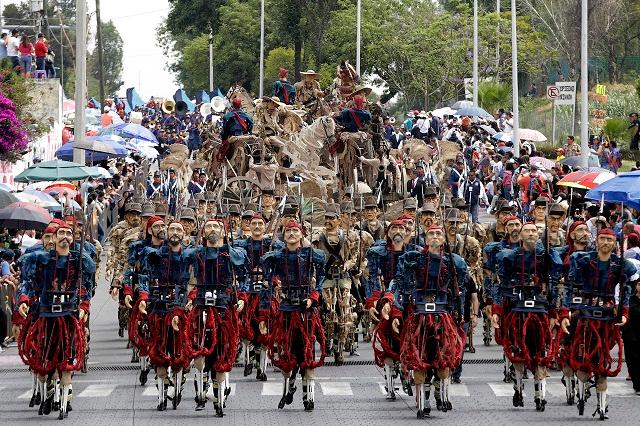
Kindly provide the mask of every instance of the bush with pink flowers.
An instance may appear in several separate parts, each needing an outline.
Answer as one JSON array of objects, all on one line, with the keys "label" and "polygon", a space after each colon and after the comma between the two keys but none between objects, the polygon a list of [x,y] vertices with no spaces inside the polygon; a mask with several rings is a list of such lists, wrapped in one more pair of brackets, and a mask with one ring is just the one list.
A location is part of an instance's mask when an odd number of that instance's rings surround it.
[{"label": "bush with pink flowers", "polygon": [[0,93],[0,160],[7,161],[15,161],[28,146],[29,141],[27,133],[21,121],[17,118],[15,105],[11,100]]}]

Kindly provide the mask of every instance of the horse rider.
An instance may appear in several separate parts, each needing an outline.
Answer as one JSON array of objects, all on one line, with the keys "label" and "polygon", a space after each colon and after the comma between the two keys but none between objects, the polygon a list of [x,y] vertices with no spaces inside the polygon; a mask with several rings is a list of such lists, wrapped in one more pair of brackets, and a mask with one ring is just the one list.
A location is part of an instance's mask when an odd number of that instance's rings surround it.
[{"label": "horse rider", "polygon": [[279,75],[279,79],[274,82],[273,87],[272,96],[276,97],[283,103],[287,105],[291,105],[295,104],[296,98],[296,89],[292,83],[287,80],[288,70],[284,68],[280,68]]}]

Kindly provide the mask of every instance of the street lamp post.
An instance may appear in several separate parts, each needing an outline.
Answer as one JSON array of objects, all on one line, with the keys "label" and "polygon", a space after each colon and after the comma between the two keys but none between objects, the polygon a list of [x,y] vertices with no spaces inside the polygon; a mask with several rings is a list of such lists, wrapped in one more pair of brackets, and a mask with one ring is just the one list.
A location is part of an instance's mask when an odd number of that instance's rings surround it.
[{"label": "street lamp post", "polygon": [[582,0],[581,25],[581,127],[580,131],[581,143],[581,155],[580,162],[583,167],[588,167],[588,163],[590,154],[588,136],[588,88],[588,0]]},{"label": "street lamp post", "polygon": [[[86,78],[87,24],[86,1],[77,1],[76,8],[76,56],[75,97],[75,109],[74,140],[76,145],[84,139],[85,127],[86,87]],[[73,161],[85,165],[85,151],[77,148],[73,150]]]},{"label": "street lamp post", "polygon": [[519,127],[519,111],[518,102],[519,98],[518,87],[518,71],[517,48],[516,14],[516,0],[511,0],[511,26],[512,48],[512,92],[513,114],[513,129],[512,133],[513,149],[514,156],[519,158],[520,145],[518,133]]},{"label": "street lamp post", "polygon": [[478,1],[474,0],[473,7],[473,102],[474,106],[478,107],[478,40]]},{"label": "street lamp post", "polygon": [[361,0],[357,0],[356,21],[356,71],[359,76],[360,74],[360,69],[361,47]]},{"label": "street lamp post", "polygon": [[259,84],[259,97],[262,98],[264,91],[264,52],[265,20],[264,22],[265,14],[265,1],[261,0],[261,6],[260,29],[260,53],[259,76],[260,79]]}]

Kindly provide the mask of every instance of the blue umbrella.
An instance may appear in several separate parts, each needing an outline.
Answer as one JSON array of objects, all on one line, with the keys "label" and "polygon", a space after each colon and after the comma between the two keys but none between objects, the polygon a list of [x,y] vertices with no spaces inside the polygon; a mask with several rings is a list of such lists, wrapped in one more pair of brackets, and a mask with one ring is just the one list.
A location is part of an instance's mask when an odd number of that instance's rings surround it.
[{"label": "blue umbrella", "polygon": [[[86,156],[88,160],[92,162],[101,161],[115,157],[125,157],[129,155],[129,151],[123,146],[116,142],[110,140],[92,141],[88,138],[83,143],[84,148],[88,153]],[[69,160],[73,159],[73,150],[75,147],[75,141],[70,141],[57,150],[55,154],[56,157],[63,160]],[[95,145],[95,149],[90,149],[90,147]],[[102,148],[108,148],[108,153],[107,150]]]},{"label": "blue umbrella", "polygon": [[135,90],[136,89],[132,87],[127,89],[126,90],[126,98],[129,105],[132,109],[133,109],[146,106],[144,102]]},{"label": "blue umbrella", "polygon": [[457,109],[455,115],[462,116],[476,117],[493,119],[493,116],[485,110],[479,107],[472,106],[470,107],[464,107]]},{"label": "blue umbrella", "polygon": [[120,123],[100,130],[99,135],[105,135],[114,134],[122,136],[128,138],[133,138],[145,140],[154,142],[158,142],[156,138],[150,130],[141,125],[133,123]]},{"label": "blue umbrella", "polygon": [[588,191],[585,197],[594,200],[603,200],[604,202],[619,203],[623,203],[628,206],[636,209],[640,209],[640,171],[635,171],[620,174],[614,178],[607,181]]},{"label": "blue umbrella", "polygon": [[183,89],[178,89],[175,93],[173,97],[173,98],[176,103],[181,101],[185,103],[187,107],[189,112],[194,112],[195,110],[195,104],[193,104]]},{"label": "blue umbrella", "polygon": [[196,92],[195,96],[197,104],[198,103],[208,103],[211,101],[210,98],[209,94],[205,91],[203,90],[199,90],[201,91]]}]

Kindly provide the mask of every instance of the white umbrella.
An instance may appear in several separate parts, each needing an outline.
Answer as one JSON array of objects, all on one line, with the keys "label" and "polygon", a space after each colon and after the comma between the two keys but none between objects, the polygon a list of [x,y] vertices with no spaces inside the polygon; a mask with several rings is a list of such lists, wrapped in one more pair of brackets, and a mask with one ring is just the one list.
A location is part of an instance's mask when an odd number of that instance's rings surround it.
[{"label": "white umbrella", "polygon": [[458,101],[454,103],[451,107],[452,108],[455,110],[457,110],[463,108],[474,107],[474,105],[472,101],[464,100],[460,101]]},{"label": "white umbrella", "polygon": [[142,147],[138,146],[138,153],[142,156],[148,159],[156,159],[158,156],[158,151],[155,149],[151,147],[146,146]]},{"label": "white umbrella", "polygon": [[106,169],[102,167],[96,166],[92,167],[88,167],[92,173],[92,176],[100,178],[104,178],[107,179],[112,178],[112,176],[110,172]]},{"label": "white umbrella", "polygon": [[13,194],[22,202],[32,203],[44,208],[47,208],[59,206],[59,203],[52,197],[48,194],[43,192],[35,193],[37,191],[32,191],[28,192],[17,192]]},{"label": "white umbrella", "polygon": [[491,136],[495,135],[497,132],[491,127],[487,125],[479,125],[481,126],[477,126],[485,131]]},{"label": "white umbrella", "polygon": [[2,190],[8,192],[12,192],[16,191],[16,189],[13,185],[6,183],[0,183],[0,190]]},{"label": "white umbrella", "polygon": [[523,128],[518,130],[518,136],[520,140],[526,140],[534,142],[540,142],[547,141],[547,138],[539,131],[532,129]]},{"label": "white umbrella", "polygon": [[449,107],[444,107],[432,111],[432,115],[433,115],[437,117],[442,118],[446,115],[451,115],[455,114],[455,110]]}]

